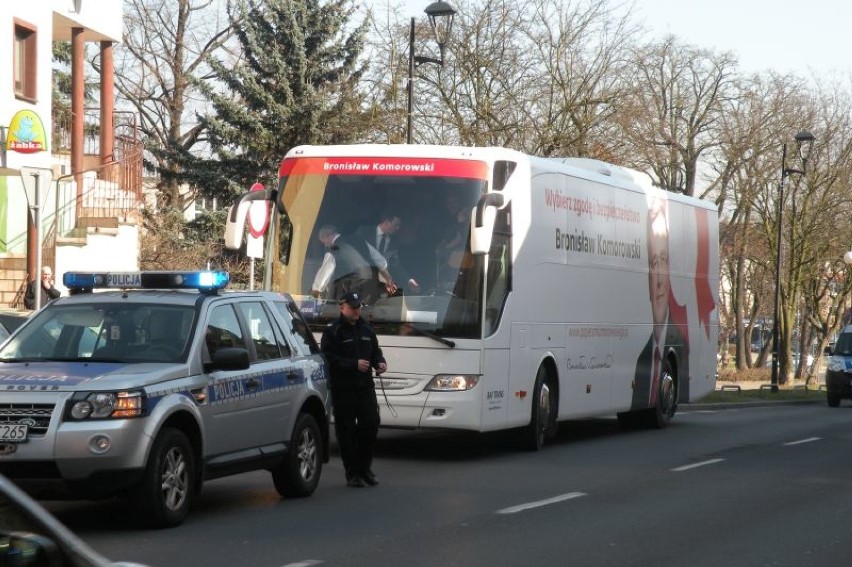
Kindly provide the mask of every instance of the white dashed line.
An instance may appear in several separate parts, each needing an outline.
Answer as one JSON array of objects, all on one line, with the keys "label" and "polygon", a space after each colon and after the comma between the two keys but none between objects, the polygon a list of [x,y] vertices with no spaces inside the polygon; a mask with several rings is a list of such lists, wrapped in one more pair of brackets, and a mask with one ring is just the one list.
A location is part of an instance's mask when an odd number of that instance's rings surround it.
[{"label": "white dashed line", "polygon": [[298,562],[287,564],[281,567],[309,567],[323,563],[325,561],[319,560],[310,559]]},{"label": "white dashed line", "polygon": [[511,514],[560,502],[587,495],[581,492],[572,492],[547,499],[518,505],[498,510],[494,513],[501,514]]},{"label": "white dashed line", "polygon": [[784,443],[785,446],[790,446],[807,443],[813,442],[823,439],[819,437],[811,437],[813,438],[808,438],[796,441],[795,441]]},{"label": "white dashed line", "polygon": [[692,469],[721,462],[726,459],[719,459],[713,459],[679,467],[671,469],[670,468],[671,472],[681,472]]}]

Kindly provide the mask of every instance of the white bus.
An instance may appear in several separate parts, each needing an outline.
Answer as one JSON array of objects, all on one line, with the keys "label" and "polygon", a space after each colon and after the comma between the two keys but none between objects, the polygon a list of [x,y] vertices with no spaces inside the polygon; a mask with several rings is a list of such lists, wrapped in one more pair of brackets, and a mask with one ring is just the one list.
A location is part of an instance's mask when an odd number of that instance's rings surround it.
[{"label": "white bus", "polygon": [[356,284],[337,269],[327,287],[318,290],[317,275],[327,254],[343,253],[336,244],[327,249],[319,233],[338,232],[378,274],[375,243],[368,240],[383,216],[398,218],[396,261],[387,256],[389,275],[401,290],[375,294],[363,313],[377,331],[389,369],[376,383],[383,427],[460,429],[482,432],[518,428],[529,447],[538,448],[556,431],[558,421],[617,414],[620,422],[665,427],[681,403],[695,401],[714,390],[718,324],[718,219],[713,203],[659,190],[641,173],[591,159],[539,159],[509,149],[411,145],[297,146],[281,162],[277,190],[245,194],[229,215],[226,246],[239,248],[251,200],[265,197],[275,204],[266,238],[264,287],[293,294],[316,334],[339,315],[338,296]]}]

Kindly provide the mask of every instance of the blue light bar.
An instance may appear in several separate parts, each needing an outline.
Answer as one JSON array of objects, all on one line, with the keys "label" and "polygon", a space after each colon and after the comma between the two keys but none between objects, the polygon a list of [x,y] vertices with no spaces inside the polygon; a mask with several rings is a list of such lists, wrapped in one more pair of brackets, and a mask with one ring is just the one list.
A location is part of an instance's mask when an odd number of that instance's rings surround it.
[{"label": "blue light bar", "polygon": [[114,272],[92,273],[66,272],[63,276],[63,284],[74,293],[99,289],[194,289],[207,292],[220,290],[226,287],[230,279],[228,271],[156,271],[152,272]]}]

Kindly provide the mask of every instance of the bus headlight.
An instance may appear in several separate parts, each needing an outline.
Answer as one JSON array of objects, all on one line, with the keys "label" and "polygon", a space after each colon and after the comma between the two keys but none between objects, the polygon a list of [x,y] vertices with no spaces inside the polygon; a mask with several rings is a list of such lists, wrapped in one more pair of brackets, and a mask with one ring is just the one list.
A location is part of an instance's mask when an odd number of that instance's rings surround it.
[{"label": "bus headlight", "polygon": [[479,379],[479,375],[445,374],[438,374],[428,384],[425,389],[427,391],[463,391],[473,389],[477,384]]}]

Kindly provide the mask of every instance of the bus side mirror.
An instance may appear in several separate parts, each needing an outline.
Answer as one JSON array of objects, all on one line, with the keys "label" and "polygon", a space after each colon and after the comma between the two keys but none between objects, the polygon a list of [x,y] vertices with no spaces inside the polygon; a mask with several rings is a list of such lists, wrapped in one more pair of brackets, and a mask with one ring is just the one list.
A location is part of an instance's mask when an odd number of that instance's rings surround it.
[{"label": "bus side mirror", "polygon": [[266,190],[264,191],[251,191],[244,194],[239,198],[235,204],[230,207],[226,222],[225,233],[225,248],[236,250],[241,247],[244,233],[247,216],[252,203],[257,200],[267,200],[276,201],[275,196],[278,193],[273,190]]},{"label": "bus side mirror", "polygon": [[488,193],[481,196],[473,214],[474,218],[471,227],[471,252],[475,255],[481,255],[485,254],[490,250],[497,209],[503,206],[505,201],[503,195],[499,193]]}]

